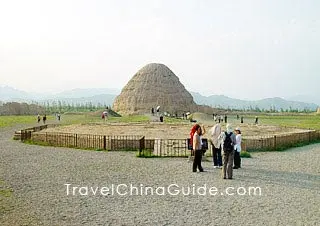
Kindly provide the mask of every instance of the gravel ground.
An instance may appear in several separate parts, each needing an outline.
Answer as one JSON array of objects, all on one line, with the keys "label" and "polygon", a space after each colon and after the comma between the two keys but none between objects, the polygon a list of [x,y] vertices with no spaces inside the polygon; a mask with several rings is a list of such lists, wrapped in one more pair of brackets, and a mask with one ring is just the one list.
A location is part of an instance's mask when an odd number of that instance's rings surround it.
[{"label": "gravel ground", "polygon": [[[212,169],[211,162],[204,162],[205,173],[192,173],[191,164],[185,159],[178,158],[148,159],[136,158],[134,153],[120,152],[102,152],[27,145],[11,139],[16,128],[1,128],[0,133],[0,178],[2,186],[14,190],[9,197],[1,197],[0,225],[159,225],[319,225],[320,197],[319,193],[320,177],[320,144],[316,144],[294,149],[284,152],[270,153],[253,153],[253,159],[242,159],[242,168],[234,171],[234,180],[224,180],[220,178],[220,169]],[[216,187],[219,192],[214,196],[209,194],[208,189],[206,195],[148,195],[121,196],[115,193],[107,195],[96,194],[82,195],[76,190],[75,195],[67,194],[66,182],[72,187],[110,187],[124,184],[128,186],[132,185],[139,188],[149,186],[155,189],[175,184],[182,187],[198,188],[205,185],[209,187]],[[248,193],[249,186],[261,187],[261,196],[247,195],[236,195],[228,196],[224,190],[228,187],[244,187]],[[163,190],[159,189],[158,194]]]}]

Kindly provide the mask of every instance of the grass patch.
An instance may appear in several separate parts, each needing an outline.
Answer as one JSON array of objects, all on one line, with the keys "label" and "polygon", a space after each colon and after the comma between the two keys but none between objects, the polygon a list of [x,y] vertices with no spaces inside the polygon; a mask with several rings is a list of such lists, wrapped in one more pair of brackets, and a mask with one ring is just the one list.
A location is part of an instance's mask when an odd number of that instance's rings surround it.
[{"label": "grass patch", "polygon": [[29,140],[25,140],[24,143],[26,144],[33,145],[48,146],[53,146],[49,143],[44,141],[37,141]]},{"label": "grass patch", "polygon": [[[291,115],[285,114],[279,114],[281,113],[272,115],[271,114],[265,115],[261,115],[257,114],[257,115],[259,119],[259,123],[266,125],[271,125],[289,127],[294,127],[298,128],[309,129],[320,130],[320,114],[289,114]],[[244,115],[244,122],[246,123],[250,123],[250,122],[254,123],[255,117],[255,115]]]},{"label": "grass patch", "polygon": [[153,158],[158,156],[153,155],[152,150],[146,149],[142,150],[140,153],[139,149],[136,154],[136,157],[145,158]]},{"label": "grass patch", "polygon": [[4,181],[0,180],[0,215],[4,214],[9,211],[13,209],[13,189],[7,186]]},{"label": "grass patch", "polygon": [[189,120],[185,120],[180,118],[170,117],[164,117],[164,122],[167,123],[175,123],[173,124],[182,123],[186,123],[190,122]]},{"label": "grass patch", "polygon": [[241,151],[240,153],[240,157],[243,158],[251,158],[251,154],[249,152],[245,151]]},{"label": "grass patch", "polygon": [[0,197],[11,197],[13,193],[13,190],[10,188],[6,187],[5,183],[3,182],[5,181],[0,180]]},{"label": "grass patch", "polygon": [[0,116],[0,127],[7,127],[12,126],[18,124],[25,124],[35,122],[37,122],[37,117],[35,116],[25,115],[27,116]]},{"label": "grass patch", "polygon": [[97,116],[91,115],[87,113],[78,113],[76,114],[63,114],[61,117],[61,123],[65,125],[77,124],[86,123],[101,122],[102,120],[100,116]]}]

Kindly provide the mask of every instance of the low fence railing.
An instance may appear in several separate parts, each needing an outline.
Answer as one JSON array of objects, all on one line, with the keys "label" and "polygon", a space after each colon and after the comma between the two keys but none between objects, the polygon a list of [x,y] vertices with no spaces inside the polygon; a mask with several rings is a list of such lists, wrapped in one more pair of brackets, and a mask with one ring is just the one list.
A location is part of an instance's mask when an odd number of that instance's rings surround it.
[{"label": "low fence railing", "polygon": [[113,151],[118,150],[138,150],[144,147],[141,147],[141,142],[140,140],[145,138],[142,136],[110,136],[104,135],[82,134],[65,133],[47,132],[42,133],[32,133],[30,140],[40,143],[43,142],[49,145],[54,146],[87,149],[97,149]]},{"label": "low fence railing", "polygon": [[21,141],[22,141],[26,140],[31,139],[31,134],[34,132],[38,132],[45,129],[50,128],[56,127],[60,125],[54,124],[45,124],[40,126],[27,128],[20,131],[20,134],[17,134],[17,130],[15,135],[20,135],[20,137]]},{"label": "low fence railing", "polygon": [[[51,132],[39,132],[42,130],[50,127],[54,127],[56,125],[45,125],[37,127],[21,130],[21,141],[30,140],[36,143],[45,143],[46,145],[66,147],[86,149],[97,149],[114,151],[118,150],[139,151],[139,155],[147,155],[167,157],[185,157],[190,155],[190,151],[188,147],[188,139],[145,139],[145,137],[141,135],[132,135],[110,136],[104,135],[82,134]],[[242,144],[243,150],[251,151],[266,150],[275,150],[282,148],[291,147],[299,143],[310,143],[314,141],[320,140],[320,131],[310,130],[310,131],[295,133],[271,136],[247,137],[243,137],[243,142]],[[210,144],[206,153],[209,157],[212,153],[212,148]]]},{"label": "low fence railing", "polygon": [[277,150],[283,148],[291,147],[296,145],[300,143],[312,143],[312,142],[320,140],[320,131],[315,130],[312,130],[308,131],[292,133],[269,136],[249,137],[244,137],[243,140],[244,145],[244,149],[248,151],[271,150]]}]

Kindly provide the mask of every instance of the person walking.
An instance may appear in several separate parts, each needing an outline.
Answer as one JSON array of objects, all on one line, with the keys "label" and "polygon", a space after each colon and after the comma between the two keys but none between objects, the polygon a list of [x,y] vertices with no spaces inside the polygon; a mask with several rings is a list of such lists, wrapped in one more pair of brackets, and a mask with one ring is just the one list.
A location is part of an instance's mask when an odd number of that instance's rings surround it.
[{"label": "person walking", "polygon": [[105,121],[107,121],[108,117],[108,109],[105,109],[102,114],[102,119]]},{"label": "person walking", "polygon": [[227,179],[226,175],[227,177],[228,175],[228,179],[232,179],[233,177],[233,171],[234,151],[234,146],[236,143],[236,138],[233,132],[232,127],[230,124],[227,124],[226,127],[226,131],[221,133],[219,137],[222,141],[223,158],[222,177],[223,179]]},{"label": "person walking", "polygon": [[202,133],[201,128],[199,124],[196,124],[195,126],[196,132],[194,133],[193,140],[193,147],[194,155],[193,168],[193,172],[197,172],[197,168],[198,168],[200,172],[204,172],[204,171],[201,165],[202,155],[202,146],[201,137]]},{"label": "person walking", "polygon": [[45,124],[47,119],[46,114],[43,116],[43,123]]},{"label": "person walking", "polygon": [[241,168],[241,159],[240,155],[241,151],[241,131],[239,127],[238,126],[235,130],[236,138],[236,143],[234,147],[235,152],[234,157],[234,165],[233,169],[236,169]]},{"label": "person walking", "polygon": [[220,141],[219,136],[221,133],[221,125],[218,123],[216,123],[210,130],[211,140],[212,148],[213,164],[213,168],[221,168],[222,166],[221,146],[221,139]]}]

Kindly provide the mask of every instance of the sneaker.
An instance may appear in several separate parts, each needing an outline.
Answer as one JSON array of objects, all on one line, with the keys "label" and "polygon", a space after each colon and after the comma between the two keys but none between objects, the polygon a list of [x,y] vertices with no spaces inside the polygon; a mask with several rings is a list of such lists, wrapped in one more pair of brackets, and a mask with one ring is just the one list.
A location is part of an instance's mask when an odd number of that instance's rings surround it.
[{"label": "sneaker", "polygon": [[218,166],[213,166],[213,168],[218,168]]},{"label": "sneaker", "polygon": [[240,167],[234,166],[233,169],[238,169]]}]

